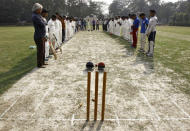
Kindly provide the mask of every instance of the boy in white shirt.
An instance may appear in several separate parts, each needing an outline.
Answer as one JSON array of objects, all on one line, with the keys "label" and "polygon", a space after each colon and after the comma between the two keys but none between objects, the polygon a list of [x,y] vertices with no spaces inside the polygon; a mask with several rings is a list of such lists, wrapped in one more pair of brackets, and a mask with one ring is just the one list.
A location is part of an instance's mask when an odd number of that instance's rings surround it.
[{"label": "boy in white shirt", "polygon": [[153,57],[154,53],[155,40],[156,34],[156,26],[158,22],[158,20],[156,16],[156,11],[154,10],[150,10],[150,17],[152,18],[150,18],[148,27],[146,31],[146,35],[148,36],[149,46],[149,48],[147,54],[148,57]]}]

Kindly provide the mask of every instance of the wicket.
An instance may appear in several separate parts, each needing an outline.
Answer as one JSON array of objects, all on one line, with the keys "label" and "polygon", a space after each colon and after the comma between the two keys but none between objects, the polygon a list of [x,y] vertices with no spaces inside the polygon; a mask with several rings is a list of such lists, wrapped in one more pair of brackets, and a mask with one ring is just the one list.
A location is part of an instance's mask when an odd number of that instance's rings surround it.
[{"label": "wicket", "polygon": [[[95,74],[95,93],[94,108],[94,121],[97,121],[98,104],[98,92],[99,76],[99,71],[96,71]],[[107,72],[104,72],[103,75],[103,83],[102,98],[102,107],[101,116],[101,120],[104,121],[105,111],[105,106],[106,90],[106,86]],[[87,121],[90,121],[90,98],[91,82],[91,72],[88,72],[87,87]]]}]

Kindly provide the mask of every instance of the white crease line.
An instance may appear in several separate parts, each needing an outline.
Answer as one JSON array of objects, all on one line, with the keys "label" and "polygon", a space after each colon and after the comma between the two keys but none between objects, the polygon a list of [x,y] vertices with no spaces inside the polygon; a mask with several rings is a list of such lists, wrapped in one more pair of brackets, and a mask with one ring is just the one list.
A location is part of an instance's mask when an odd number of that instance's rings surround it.
[{"label": "white crease line", "polygon": [[160,119],[160,118],[153,107],[151,105],[148,100],[145,96],[141,90],[140,92],[145,101],[148,105],[149,107],[155,115],[156,116],[159,121]]},{"label": "white crease line", "polygon": [[[0,115],[0,119],[14,106],[17,102],[27,91],[31,89],[29,85],[28,88],[24,91],[23,92],[10,106]],[[33,85],[34,81],[33,80],[31,84],[30,82],[30,85]]]},{"label": "white crease line", "polygon": [[180,112],[183,112],[186,116],[190,118],[190,115],[186,112],[174,101],[170,98],[173,104],[180,110],[182,111]]},{"label": "white crease line", "polygon": [[164,118],[161,120],[168,120],[168,121],[172,120],[176,121],[181,120],[190,120],[190,118]]},{"label": "white crease line", "polygon": [[54,90],[54,88],[50,87],[46,92],[42,98],[41,102],[39,103],[38,104],[35,109],[33,114],[30,116],[33,117],[34,116],[36,112],[42,104],[44,100],[47,96],[49,93],[49,92]]},{"label": "white crease line", "polygon": [[120,127],[120,122],[118,117],[116,113],[115,115],[116,117],[116,121],[119,127]]},{"label": "white crease line", "polygon": [[[185,110],[183,109],[170,97],[169,96],[170,101],[182,112],[188,117],[190,118],[190,116],[187,112],[183,111]],[[162,88],[161,90],[165,95],[165,92]]]},{"label": "white crease line", "polygon": [[74,124],[75,116],[73,113],[71,121],[71,126],[75,125]]},{"label": "white crease line", "polygon": [[[115,122],[120,121],[157,121],[157,119],[151,119],[141,118],[139,119],[105,119],[105,121],[117,121]],[[86,121],[86,119],[64,119],[60,118],[54,119],[38,118],[40,119],[39,120],[48,121]],[[38,120],[38,119],[31,119],[19,118],[21,119],[17,118],[19,119],[13,118],[0,118],[0,120],[6,120],[4,121],[10,120],[17,121],[21,120],[19,121],[34,121]],[[172,121],[186,120],[190,121],[190,118],[162,118],[159,120]],[[95,119],[90,119],[90,121],[92,121]],[[101,121],[101,119],[98,119],[98,121]]]}]

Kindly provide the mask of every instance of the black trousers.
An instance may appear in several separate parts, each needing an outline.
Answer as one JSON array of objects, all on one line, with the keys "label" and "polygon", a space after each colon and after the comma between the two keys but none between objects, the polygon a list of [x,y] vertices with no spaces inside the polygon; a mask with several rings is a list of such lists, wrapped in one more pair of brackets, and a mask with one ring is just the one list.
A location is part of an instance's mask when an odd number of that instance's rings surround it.
[{"label": "black trousers", "polygon": [[156,31],[152,32],[151,32],[148,38],[149,43],[150,41],[154,41],[155,42],[156,35]]},{"label": "black trousers", "polygon": [[94,23],[93,26],[93,30],[95,30],[96,25]]},{"label": "black trousers", "polygon": [[35,40],[35,41],[37,48],[37,66],[40,67],[44,65],[45,63],[45,41],[42,40],[42,39],[39,39]]},{"label": "black trousers", "polygon": [[62,33],[62,42],[66,41],[65,40],[65,30],[63,28]]},{"label": "black trousers", "polygon": [[99,24],[96,25],[96,30],[99,30]]}]

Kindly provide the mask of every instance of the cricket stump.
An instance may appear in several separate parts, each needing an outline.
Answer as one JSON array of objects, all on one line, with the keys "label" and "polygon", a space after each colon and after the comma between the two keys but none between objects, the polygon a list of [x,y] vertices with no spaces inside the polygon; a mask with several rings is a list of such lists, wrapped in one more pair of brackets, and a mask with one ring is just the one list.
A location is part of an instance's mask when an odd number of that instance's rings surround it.
[{"label": "cricket stump", "polygon": [[102,109],[101,120],[104,121],[105,111],[105,105],[106,91],[106,82],[107,76],[107,72],[104,72],[103,79],[103,85],[102,98]]},{"label": "cricket stump", "polygon": [[88,72],[88,76],[87,85],[87,121],[91,120],[90,119],[90,93],[91,79],[91,72]]}]

